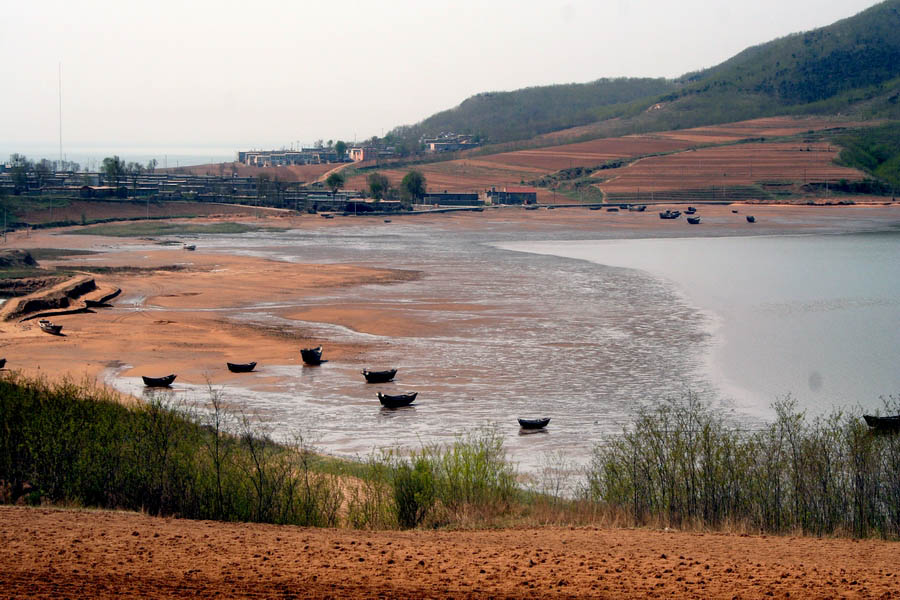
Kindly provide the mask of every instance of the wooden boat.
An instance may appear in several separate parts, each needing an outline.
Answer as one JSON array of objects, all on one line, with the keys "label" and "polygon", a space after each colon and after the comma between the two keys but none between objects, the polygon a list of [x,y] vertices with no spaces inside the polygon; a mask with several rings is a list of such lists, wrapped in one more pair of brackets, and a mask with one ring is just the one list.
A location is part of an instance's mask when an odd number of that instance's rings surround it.
[{"label": "wooden boat", "polygon": [[315,366],[324,362],[321,357],[323,349],[322,346],[314,348],[305,348],[300,350],[302,359],[304,363]]},{"label": "wooden boat", "polygon": [[146,387],[168,387],[172,384],[176,377],[175,373],[166,376],[157,378],[152,377],[142,376],[142,379]]},{"label": "wooden boat", "polygon": [[410,405],[417,398],[417,392],[407,394],[395,395],[390,395],[379,393],[377,395],[380,402],[385,408],[397,408]]},{"label": "wooden boat", "polygon": [[547,418],[530,419],[524,418],[517,418],[518,422],[521,428],[526,429],[542,429],[549,423],[550,419],[549,417]]},{"label": "wooden boat", "polygon": [[256,362],[244,363],[233,363],[227,362],[226,364],[229,371],[236,373],[244,373],[253,371],[257,363]]},{"label": "wooden boat", "polygon": [[54,324],[48,320],[42,318],[39,322],[39,326],[41,330],[47,333],[54,335],[60,335],[61,333],[62,325]]},{"label": "wooden boat", "polygon": [[687,222],[690,224],[700,224],[701,222],[701,217],[699,216],[691,216],[687,217]]},{"label": "wooden boat", "polygon": [[747,215],[746,218],[746,219],[748,223],[755,223],[756,221],[755,216],[751,215]]},{"label": "wooden boat", "polygon": [[881,417],[869,415],[863,415],[864,420],[869,427],[875,430],[888,431],[900,431],[900,415],[894,416]]},{"label": "wooden boat", "polygon": [[734,209],[731,212],[734,214],[738,214],[738,210]]},{"label": "wooden boat", "polygon": [[4,358],[2,359],[0,359],[0,369],[4,369],[6,364],[6,359]]},{"label": "wooden boat", "polygon": [[393,369],[382,371],[370,371],[365,368],[362,372],[368,384],[369,383],[385,383],[391,381],[394,377],[396,375],[397,369]]},{"label": "wooden boat", "polygon": [[697,209],[694,207],[692,206],[690,206],[686,209],[685,214],[688,215],[692,215],[696,213]]},{"label": "wooden boat", "polygon": [[619,212],[619,208],[615,207],[610,207],[612,208],[607,208],[607,212]]},{"label": "wooden boat", "polygon": [[595,211],[596,210],[602,210],[603,208],[603,206],[593,205],[591,206],[589,206],[589,210]]},{"label": "wooden boat", "polygon": [[196,249],[196,245],[190,244],[185,244],[183,247],[183,249],[189,251],[193,251]]},{"label": "wooden boat", "polygon": [[629,206],[628,210],[632,212],[643,212],[647,209],[646,205],[631,205],[633,206]]},{"label": "wooden boat", "polygon": [[384,223],[391,223],[391,219],[384,219]]},{"label": "wooden boat", "polygon": [[676,210],[676,211],[667,210],[659,213],[659,217],[662,219],[675,219],[680,218],[681,212]]}]

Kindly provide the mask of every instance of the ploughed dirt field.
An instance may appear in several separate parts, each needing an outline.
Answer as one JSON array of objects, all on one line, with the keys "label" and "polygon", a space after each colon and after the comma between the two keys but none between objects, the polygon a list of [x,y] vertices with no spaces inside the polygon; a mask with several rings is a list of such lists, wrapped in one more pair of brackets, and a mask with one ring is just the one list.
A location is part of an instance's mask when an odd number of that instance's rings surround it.
[{"label": "ploughed dirt field", "polygon": [[703,148],[693,151],[645,158],[624,167],[594,172],[593,176],[605,180],[599,187],[610,194],[640,191],[655,191],[716,188],[762,184],[782,184],[790,182],[836,182],[842,179],[853,181],[865,178],[864,172],[834,164],[841,149],[828,143],[787,142],[783,143],[749,143],[723,147]]},{"label": "ploughed dirt field", "polygon": [[900,598],[899,544],[873,540],[823,539],[585,527],[464,531],[354,531],[154,518],[137,513],[0,507],[0,598],[658,598]]}]

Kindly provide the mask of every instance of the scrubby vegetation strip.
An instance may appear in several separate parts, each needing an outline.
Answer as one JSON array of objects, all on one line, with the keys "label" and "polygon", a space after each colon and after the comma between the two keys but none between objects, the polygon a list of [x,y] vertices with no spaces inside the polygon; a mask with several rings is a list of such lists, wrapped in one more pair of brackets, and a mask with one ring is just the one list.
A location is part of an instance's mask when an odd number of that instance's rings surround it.
[{"label": "scrubby vegetation strip", "polygon": [[[158,396],[127,406],[117,394],[91,384],[53,383],[7,371],[0,378],[0,502],[42,503],[138,510],[154,515],[314,526],[343,526],[359,528],[464,527],[608,524],[867,537],[900,538],[900,435],[872,433],[853,412],[839,411],[809,420],[790,398],[777,402],[775,421],[755,430],[740,429],[691,393],[639,413],[631,427],[596,446],[590,466],[573,481],[573,468],[563,455],[550,456],[526,484],[506,457],[500,432],[490,426],[443,445],[426,445],[415,451],[385,450],[356,461],[344,461],[319,455],[306,437],[298,434],[289,441],[276,440],[263,424],[227,404],[219,392],[211,388],[206,406],[175,405]],[[900,413],[900,399],[886,398],[885,413]]]}]

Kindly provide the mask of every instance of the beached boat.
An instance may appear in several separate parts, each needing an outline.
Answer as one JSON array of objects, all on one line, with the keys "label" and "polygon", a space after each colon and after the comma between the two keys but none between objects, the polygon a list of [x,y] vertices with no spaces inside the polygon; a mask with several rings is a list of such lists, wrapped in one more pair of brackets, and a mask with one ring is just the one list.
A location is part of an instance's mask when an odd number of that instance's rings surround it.
[{"label": "beached boat", "polygon": [[48,320],[42,318],[39,322],[39,326],[41,330],[47,333],[54,335],[60,335],[61,333],[62,325],[54,324]]},{"label": "beached boat", "polygon": [[4,369],[6,364],[6,359],[4,358],[2,359],[0,359],[0,369]]},{"label": "beached boat", "polygon": [[226,364],[229,371],[236,373],[244,373],[253,371],[257,363],[256,362],[244,363],[233,363],[227,362]]},{"label": "beached boat", "polygon": [[593,206],[589,206],[589,210],[595,211],[597,210],[601,210],[605,207],[597,205],[591,205]]},{"label": "beached boat", "polygon": [[333,219],[334,217],[334,215],[329,213],[323,213],[321,216],[324,218],[329,219]]},{"label": "beached boat", "polygon": [[659,213],[659,217],[662,219],[675,219],[680,218],[681,212],[676,210],[676,211],[667,210]]},{"label": "beached boat", "polygon": [[550,419],[549,417],[545,418],[532,419],[524,418],[517,418],[518,422],[521,428],[526,429],[542,429],[549,423]]},{"label": "beached boat", "polygon": [[185,244],[183,247],[183,249],[188,251],[192,251],[196,250],[196,245],[192,244]]},{"label": "beached boat", "polygon": [[526,205],[525,208],[525,210],[538,210],[540,207],[537,205]]},{"label": "beached boat", "polygon": [[166,376],[157,378],[152,377],[142,376],[142,379],[146,387],[169,387],[174,381],[177,375],[171,374]]},{"label": "beached boat", "polygon": [[687,222],[690,224],[700,224],[701,222],[701,217],[699,216],[691,216],[687,217]]},{"label": "beached boat", "polygon": [[410,405],[417,398],[417,392],[398,395],[390,395],[379,393],[377,395],[380,402],[385,408],[397,408]]},{"label": "beached boat", "polygon": [[889,431],[900,431],[900,415],[894,416],[881,417],[869,415],[863,415],[864,420],[869,427],[876,430]]},{"label": "beached boat", "polygon": [[384,223],[391,223],[391,219],[384,219]]},{"label": "beached boat", "polygon": [[619,208],[617,207],[610,207],[612,208],[607,208],[607,212],[619,212]]},{"label": "beached boat", "polygon": [[305,348],[300,350],[302,359],[304,363],[315,366],[325,362],[321,359],[323,350],[322,346],[314,348]]},{"label": "beached boat", "polygon": [[397,369],[393,369],[381,371],[370,371],[365,368],[362,372],[368,384],[369,383],[385,383],[391,381],[395,376],[397,372]]},{"label": "beached boat", "polygon": [[738,214],[738,210],[734,209],[733,208],[731,212],[734,214]]},{"label": "beached boat", "polygon": [[629,206],[628,210],[632,212],[643,212],[647,209],[646,205],[632,205],[630,206]]},{"label": "beached boat", "polygon": [[696,213],[697,211],[696,207],[690,206],[686,209],[685,214],[688,215],[692,215]]},{"label": "beached boat", "polygon": [[751,215],[747,215],[746,218],[747,222],[750,223],[755,223],[756,221],[756,220],[755,216]]}]

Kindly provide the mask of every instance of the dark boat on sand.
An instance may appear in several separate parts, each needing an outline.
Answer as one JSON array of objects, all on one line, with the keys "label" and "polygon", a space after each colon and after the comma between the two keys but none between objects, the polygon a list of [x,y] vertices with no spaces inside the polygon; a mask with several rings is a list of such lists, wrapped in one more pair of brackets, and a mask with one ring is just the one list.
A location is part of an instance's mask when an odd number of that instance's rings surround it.
[{"label": "dark boat on sand", "polygon": [[305,348],[300,350],[302,359],[304,363],[315,366],[324,362],[321,357],[323,352],[322,346],[314,348]]},{"label": "dark boat on sand", "polygon": [[152,377],[142,376],[142,379],[146,387],[168,387],[172,384],[176,377],[175,373],[166,376],[157,378]]},{"label": "dark boat on sand", "polygon": [[667,210],[659,213],[659,217],[662,219],[675,219],[679,218],[681,214],[680,211],[675,211]]},{"label": "dark boat on sand", "polygon": [[196,250],[196,245],[192,244],[184,244],[183,247],[183,249],[188,251],[192,251]]},{"label": "dark boat on sand", "polygon": [[417,397],[417,392],[407,394],[395,395],[390,395],[379,393],[377,395],[380,402],[385,408],[398,408],[410,405]]},{"label": "dark boat on sand", "polygon": [[691,216],[687,217],[687,222],[690,224],[700,224],[701,222],[701,217],[699,216]]},{"label": "dark boat on sand", "polygon": [[42,318],[39,322],[39,326],[41,330],[47,333],[54,335],[60,335],[61,333],[62,325],[54,324],[48,320]]},{"label": "dark boat on sand", "polygon": [[227,362],[226,364],[229,371],[236,373],[244,373],[253,371],[257,363],[256,362],[244,363],[233,363]]},{"label": "dark boat on sand", "polygon": [[393,369],[382,371],[370,371],[365,368],[362,372],[368,384],[369,383],[385,383],[391,381],[397,373],[397,369]]},{"label": "dark boat on sand", "polygon": [[685,212],[685,214],[690,215],[696,214],[697,210],[695,207],[691,206],[689,206]]},{"label": "dark boat on sand", "polygon": [[747,215],[746,218],[746,219],[748,223],[755,223],[756,221],[755,216],[751,215]]},{"label": "dark boat on sand", "polygon": [[881,417],[869,415],[863,415],[864,420],[869,427],[875,430],[886,431],[900,431],[900,415],[894,416]]},{"label": "dark boat on sand", "polygon": [[550,418],[529,419],[523,418],[517,418],[518,422],[521,428],[526,429],[541,429],[545,427],[549,422]]},{"label": "dark boat on sand", "polygon": [[0,369],[4,369],[6,364],[6,359],[4,358],[2,359],[0,359]]}]

